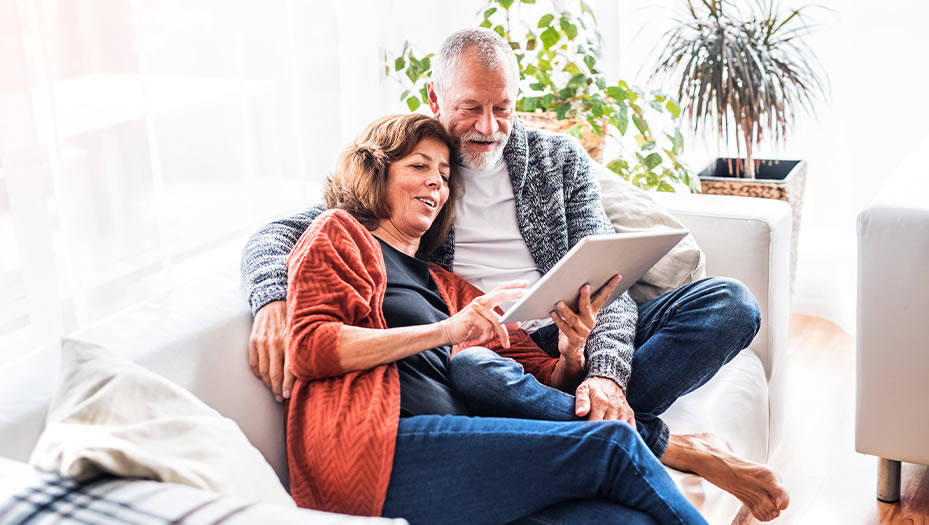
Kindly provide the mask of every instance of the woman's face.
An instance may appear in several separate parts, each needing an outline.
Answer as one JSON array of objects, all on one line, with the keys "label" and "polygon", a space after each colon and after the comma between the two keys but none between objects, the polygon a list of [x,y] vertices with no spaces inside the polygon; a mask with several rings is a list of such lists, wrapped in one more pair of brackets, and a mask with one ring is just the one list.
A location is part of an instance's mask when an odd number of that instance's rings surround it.
[{"label": "woman's face", "polygon": [[448,179],[450,173],[449,150],[445,143],[435,138],[425,138],[414,148],[412,153],[401,159],[394,161],[389,167],[386,193],[391,215],[385,222],[389,222],[397,232],[414,239],[418,239],[429,229],[446,202],[449,194]]}]

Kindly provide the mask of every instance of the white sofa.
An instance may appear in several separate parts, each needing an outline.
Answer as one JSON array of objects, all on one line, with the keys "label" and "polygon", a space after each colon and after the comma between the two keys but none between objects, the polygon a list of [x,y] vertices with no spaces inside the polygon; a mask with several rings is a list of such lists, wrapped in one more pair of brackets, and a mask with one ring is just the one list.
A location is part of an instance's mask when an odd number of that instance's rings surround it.
[{"label": "white sofa", "polygon": [[[763,320],[761,330],[754,342],[705,386],[674,403],[666,418],[674,432],[713,432],[729,442],[736,453],[757,461],[765,461],[778,436],[783,388],[779,379],[788,331],[789,242],[791,229],[789,208],[784,202],[724,196],[661,194],[657,199],[689,228],[705,252],[707,274],[735,277],[748,285],[760,303]],[[251,319],[241,286],[238,264],[243,238],[177,267],[177,284],[156,298],[120,312],[72,336],[98,344],[127,357],[186,388],[221,413],[235,420],[285,483],[287,478],[281,407],[248,368],[246,358]],[[55,388],[59,359],[56,351],[50,350],[23,358],[4,373],[0,388],[0,456],[25,462],[42,429],[49,398]],[[712,523],[729,524],[741,506],[735,499],[692,475],[672,473],[677,483]]]},{"label": "white sofa", "polygon": [[925,407],[929,394],[929,292],[929,181],[924,159],[929,151],[929,136],[908,157],[901,166],[885,183],[885,189],[859,214],[857,224],[858,248],[856,451],[880,457],[877,493],[878,499],[890,502],[900,500],[901,461],[929,465],[929,410]]}]

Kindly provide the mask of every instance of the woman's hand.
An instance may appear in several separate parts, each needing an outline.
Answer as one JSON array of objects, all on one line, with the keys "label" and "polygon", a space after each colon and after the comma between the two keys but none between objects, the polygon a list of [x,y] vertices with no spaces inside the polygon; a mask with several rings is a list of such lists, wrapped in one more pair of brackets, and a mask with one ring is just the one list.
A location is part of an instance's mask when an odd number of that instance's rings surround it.
[{"label": "woman's hand", "polygon": [[560,354],[575,367],[584,368],[584,349],[587,338],[595,325],[597,314],[609,296],[621,280],[621,276],[616,274],[591,297],[590,285],[581,286],[578,311],[574,312],[562,301],[556,305],[556,310],[551,312],[551,317],[559,329],[559,342],[558,346]]},{"label": "woman's hand", "polygon": [[480,345],[492,339],[495,335],[500,338],[501,344],[505,348],[509,347],[508,332],[506,326],[499,323],[501,316],[493,310],[499,304],[520,298],[525,293],[526,281],[509,281],[501,284],[490,292],[473,300],[464,308],[446,320],[441,321],[448,344],[457,344],[467,341],[475,345]]}]

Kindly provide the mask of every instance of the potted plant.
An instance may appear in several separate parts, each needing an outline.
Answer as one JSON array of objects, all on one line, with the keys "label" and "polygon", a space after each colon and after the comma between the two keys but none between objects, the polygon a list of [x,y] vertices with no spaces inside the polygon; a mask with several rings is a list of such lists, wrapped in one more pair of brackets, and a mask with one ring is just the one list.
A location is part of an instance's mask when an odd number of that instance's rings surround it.
[{"label": "potted plant", "polygon": [[731,139],[736,145],[736,158],[718,158],[698,175],[704,192],[770,198],[788,201],[793,208],[792,269],[793,274],[806,171],[805,160],[760,160],[754,157],[754,146],[766,138],[783,143],[799,109],[813,112],[813,99],[825,95],[825,75],[816,65],[815,55],[803,40],[812,27],[804,21],[804,8],[780,10],[774,1],[756,0],[753,4],[743,3],[741,8],[730,0],[685,0],[687,15],[665,34],[653,76],[658,81],[673,82],[685,113],[697,132],[709,128],[728,145]]},{"label": "potted plant", "polygon": [[[534,0],[490,0],[478,13],[478,25],[493,30],[510,43],[516,55],[520,72],[520,91],[515,104],[520,118],[529,126],[569,133],[578,138],[594,159],[603,162],[603,137],[613,137],[620,146],[620,156],[606,162],[607,167],[640,188],[672,192],[677,188],[699,191],[699,184],[679,159],[683,149],[683,139],[679,128],[680,108],[676,101],[658,91],[648,92],[621,81],[610,84],[597,68],[600,51],[600,36],[593,11],[583,0],[536,5]],[[385,74],[400,82],[404,88],[401,98],[413,112],[427,102],[426,85],[430,78],[432,53],[420,53],[406,42],[399,54],[385,53]]]}]

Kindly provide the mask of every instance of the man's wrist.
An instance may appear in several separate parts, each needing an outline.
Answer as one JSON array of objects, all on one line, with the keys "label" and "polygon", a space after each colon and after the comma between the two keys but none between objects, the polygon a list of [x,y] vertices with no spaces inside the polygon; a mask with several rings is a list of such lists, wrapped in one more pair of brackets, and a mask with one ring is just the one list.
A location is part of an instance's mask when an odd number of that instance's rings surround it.
[{"label": "man's wrist", "polygon": [[612,380],[625,392],[630,374],[629,368],[617,356],[604,353],[596,353],[588,358],[587,363],[587,377],[601,377]]},{"label": "man's wrist", "polygon": [[268,304],[275,301],[281,301],[286,300],[287,286],[275,283],[271,284],[260,284],[255,286],[249,293],[249,303],[253,316],[257,315],[258,311]]}]

